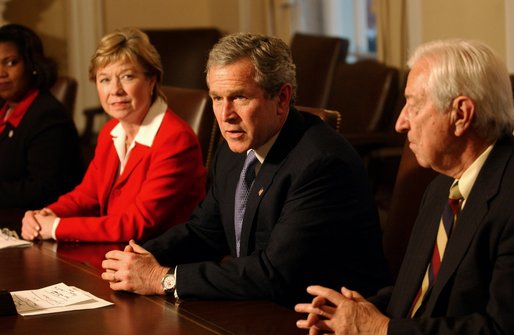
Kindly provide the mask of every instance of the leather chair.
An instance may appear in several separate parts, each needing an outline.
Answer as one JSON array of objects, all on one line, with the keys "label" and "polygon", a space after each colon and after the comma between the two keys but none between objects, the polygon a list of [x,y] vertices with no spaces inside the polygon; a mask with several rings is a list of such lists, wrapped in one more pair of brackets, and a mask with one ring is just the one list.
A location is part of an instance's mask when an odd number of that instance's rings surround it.
[{"label": "leather chair", "polygon": [[218,29],[212,28],[190,28],[188,29],[166,29],[144,30],[153,45],[154,45],[161,57],[161,61],[164,69],[163,85],[202,89],[207,89],[204,69],[207,61],[209,51],[222,35]]},{"label": "leather chair", "polygon": [[385,255],[392,278],[396,279],[405,252],[412,228],[417,216],[422,197],[427,186],[437,174],[435,171],[420,166],[417,161],[414,154],[410,149],[408,145],[408,141],[405,141],[397,174],[392,195],[391,204],[385,221],[382,226],[383,234],[383,246]]},{"label": "leather chair", "polygon": [[336,66],[340,62],[344,62],[348,53],[349,40],[342,38],[332,37],[299,33],[294,33],[291,43],[291,52],[293,60],[296,66],[298,88],[297,89],[297,99],[296,101],[297,105],[327,108],[327,101]]},{"label": "leather chair", "polygon": [[307,112],[316,115],[337,131],[340,131],[341,123],[341,114],[337,111],[330,110],[322,108],[311,107],[301,106],[295,106],[296,109],[301,112]]},{"label": "leather chair", "polygon": [[211,100],[206,90],[185,88],[170,86],[162,86],[161,88],[167,99],[168,104],[173,111],[189,123],[189,124],[198,137],[202,151],[204,163],[205,167],[209,170],[210,166],[220,135],[218,126],[213,113]]},{"label": "leather chair", "polygon": [[64,105],[72,117],[73,117],[78,87],[77,80],[71,77],[67,76],[59,76],[55,84],[50,88],[50,92]]},{"label": "leather chair", "polygon": [[399,162],[399,155],[390,159],[377,159],[377,156],[383,157],[383,149],[392,146],[401,149],[404,137],[394,131],[394,119],[397,114],[397,102],[399,95],[399,70],[372,59],[364,59],[351,64],[345,63],[338,63],[326,107],[341,112],[342,121],[340,131],[352,144],[360,155],[368,172],[375,197],[379,206],[387,206]]},{"label": "leather chair", "polygon": [[358,146],[359,141],[368,141],[367,135],[389,131],[389,126],[394,115],[396,99],[398,95],[399,85],[399,71],[375,60],[368,59],[358,61],[352,64],[339,63],[335,73],[327,103],[327,108],[340,111],[344,122],[341,126],[341,132]]}]

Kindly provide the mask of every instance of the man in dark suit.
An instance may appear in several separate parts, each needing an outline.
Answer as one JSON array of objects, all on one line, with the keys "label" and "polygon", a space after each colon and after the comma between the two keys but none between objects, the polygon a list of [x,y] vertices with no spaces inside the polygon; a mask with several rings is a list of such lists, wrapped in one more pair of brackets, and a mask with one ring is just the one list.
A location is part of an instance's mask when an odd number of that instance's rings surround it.
[{"label": "man in dark suit", "polygon": [[[341,293],[319,286],[312,286],[307,289],[315,297],[311,304],[298,304],[296,311],[308,313],[307,319],[298,321],[299,328],[310,328],[310,335],[322,333],[349,334],[365,333],[384,334],[514,334],[514,213],[513,209],[514,189],[514,111],[511,88],[506,67],[488,47],[477,41],[450,40],[432,42],[418,48],[409,62],[411,68],[405,92],[406,102],[397,122],[396,129],[407,133],[411,148],[420,164],[441,173],[426,190],[395,287],[382,289],[376,296],[366,300],[356,292],[342,287]],[[447,202],[455,207],[440,219]]]},{"label": "man in dark suit", "polygon": [[[106,270],[102,275],[114,290],[128,290],[143,294],[174,294],[182,299],[266,299],[289,305],[306,297],[305,286],[312,281],[321,282],[330,287],[338,287],[343,284],[357,286],[367,294],[373,294],[388,280],[381,246],[380,228],[365,172],[358,156],[345,139],[314,115],[298,113],[294,108],[296,86],[295,69],[287,45],[279,39],[251,34],[234,34],[224,38],[211,50],[207,66],[207,80],[216,118],[225,141],[218,150],[213,166],[213,184],[206,199],[200,204],[186,224],[177,226],[141,247],[131,241],[124,251],[110,251],[102,264]],[[243,171],[251,171],[255,178],[249,192],[245,210],[239,212],[240,176]],[[245,163],[249,157],[257,157],[248,169]]]}]

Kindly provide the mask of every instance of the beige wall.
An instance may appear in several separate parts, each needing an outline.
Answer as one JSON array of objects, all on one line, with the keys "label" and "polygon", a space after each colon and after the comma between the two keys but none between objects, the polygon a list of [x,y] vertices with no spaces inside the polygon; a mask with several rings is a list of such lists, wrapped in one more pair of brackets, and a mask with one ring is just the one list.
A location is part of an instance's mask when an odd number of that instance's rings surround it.
[{"label": "beige wall", "polygon": [[[131,25],[146,28],[203,27],[214,26],[225,32],[232,32],[247,28],[248,30],[263,32],[266,24],[254,19],[263,15],[262,6],[255,2],[248,2],[252,8],[250,14],[246,16],[253,22],[239,23],[239,0],[104,0],[104,32]],[[493,47],[503,58],[506,54],[505,0],[420,0],[421,32],[420,41],[422,42],[434,39],[456,37],[481,39]],[[41,36],[48,54],[59,61],[61,73],[68,73],[67,50],[67,0],[12,0],[7,3],[4,17],[7,21],[24,24],[34,29]]]},{"label": "beige wall", "polygon": [[238,21],[238,0],[134,0],[108,0],[104,2],[105,23],[106,33],[118,28],[129,26],[136,26],[142,28],[211,27],[218,27],[220,30],[230,32],[237,30],[239,26]]},{"label": "beige wall", "polygon": [[422,21],[421,19],[422,42],[444,38],[469,38],[482,40],[490,46],[505,60],[506,52],[506,42],[505,1],[513,1],[511,0],[421,0],[421,8]]},{"label": "beige wall", "polygon": [[[103,4],[105,33],[121,27],[132,26],[143,28],[211,27],[217,27],[224,32],[233,32],[239,30],[239,0],[109,0],[104,0]],[[68,5],[67,0],[11,0],[7,4],[4,16],[6,21],[25,25],[36,31],[42,39],[45,47],[46,53],[57,60],[59,64],[60,72],[64,74],[68,73],[67,48],[67,35]]]},{"label": "beige wall", "polygon": [[[145,28],[216,27],[225,33],[243,30],[266,33],[269,23],[264,19],[266,2],[262,0],[97,0],[101,8],[103,26],[98,28],[105,33],[126,26],[134,26]],[[506,40],[510,37],[506,32],[505,5],[507,0],[405,0],[418,3],[417,15],[410,15],[414,21],[419,17],[417,42],[421,43],[432,39],[458,37],[480,39],[489,44],[501,57],[506,58],[507,50]],[[58,60],[61,74],[68,74],[71,70],[67,40],[72,22],[85,22],[92,25],[96,24],[94,19],[83,18],[79,21],[71,21],[71,2],[76,0],[12,0],[7,3],[4,15],[5,20],[26,25],[35,30],[42,38],[47,54]],[[83,102],[79,96],[77,110],[81,110],[85,107],[90,107],[87,101]],[[79,85],[80,94],[91,84],[84,79]],[[82,24],[81,29],[90,29]],[[245,19],[240,23],[240,15]],[[74,113],[80,119],[80,113]]]},{"label": "beige wall", "polygon": [[67,56],[66,11],[65,4],[66,0],[11,0],[7,5],[4,14],[4,19],[8,22],[22,24],[29,27],[38,33],[43,42],[46,54],[55,59],[59,64],[59,69],[61,73],[68,73],[68,67]]}]

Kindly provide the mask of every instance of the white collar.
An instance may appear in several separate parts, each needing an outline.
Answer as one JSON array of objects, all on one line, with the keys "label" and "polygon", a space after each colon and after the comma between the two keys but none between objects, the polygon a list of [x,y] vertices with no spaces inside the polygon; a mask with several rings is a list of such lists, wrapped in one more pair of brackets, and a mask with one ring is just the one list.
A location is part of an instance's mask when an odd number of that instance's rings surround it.
[{"label": "white collar", "polygon": [[[144,118],[134,139],[134,142],[150,147],[155,139],[156,134],[159,129],[165,114],[167,108],[167,104],[162,98],[158,97],[152,105]],[[123,144],[126,136],[126,133],[120,122],[111,130],[111,136],[114,138],[123,139]]]}]

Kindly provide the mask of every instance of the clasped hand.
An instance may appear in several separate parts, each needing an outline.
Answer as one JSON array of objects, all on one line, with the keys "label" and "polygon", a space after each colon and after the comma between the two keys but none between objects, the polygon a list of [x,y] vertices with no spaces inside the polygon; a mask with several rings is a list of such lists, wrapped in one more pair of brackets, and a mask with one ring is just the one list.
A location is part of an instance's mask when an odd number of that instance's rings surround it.
[{"label": "clasped hand", "polygon": [[387,328],[389,319],[384,315],[372,304],[365,299],[358,293],[343,287],[340,293],[331,289],[319,286],[309,286],[306,291],[314,297],[311,303],[297,304],[294,309],[298,312],[308,314],[306,319],[297,321],[298,328],[309,329],[309,335],[332,334],[371,334],[376,335],[387,334]]},{"label": "clasped hand", "polygon": [[102,263],[102,267],[106,270],[101,275],[102,279],[108,281],[111,289],[128,291],[143,295],[164,294],[160,281],[169,270],[169,268],[160,265],[152,254],[137,244],[134,240],[130,240],[129,245],[126,246],[123,251],[117,250],[110,251],[105,255],[105,259]]},{"label": "clasped hand", "polygon": [[54,222],[57,217],[53,211],[47,208],[44,208],[40,210],[30,211],[26,211],[24,216],[22,220],[22,224],[21,233],[23,239],[31,241],[37,239],[52,239],[52,231]]}]

